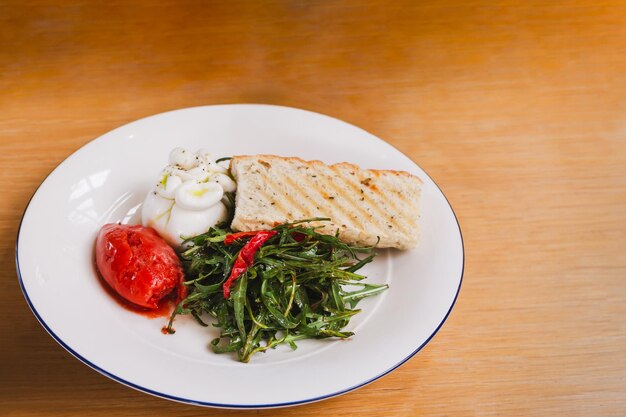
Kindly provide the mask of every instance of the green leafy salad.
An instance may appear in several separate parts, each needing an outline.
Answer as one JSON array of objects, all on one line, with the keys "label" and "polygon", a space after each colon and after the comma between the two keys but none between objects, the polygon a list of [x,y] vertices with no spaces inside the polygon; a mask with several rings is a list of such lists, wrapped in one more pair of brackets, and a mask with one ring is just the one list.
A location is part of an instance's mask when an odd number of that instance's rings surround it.
[{"label": "green leafy salad", "polygon": [[352,336],[353,332],[343,331],[351,318],[360,311],[356,306],[361,299],[381,293],[389,286],[368,284],[358,271],[375,257],[373,247],[353,247],[342,242],[335,236],[317,233],[315,227],[304,227],[305,222],[329,220],[317,218],[294,223],[280,225],[269,231],[235,233],[225,227],[213,227],[207,232],[184,242],[180,254],[185,272],[186,297],[177,305],[170,318],[166,331],[173,333],[173,321],[176,316],[191,314],[202,326],[208,326],[206,316],[214,317],[212,325],[220,328],[220,336],[211,341],[211,347],[215,353],[235,352],[240,361],[248,362],[253,354],[287,343],[296,350],[296,342],[303,339],[336,337],[345,338]]}]

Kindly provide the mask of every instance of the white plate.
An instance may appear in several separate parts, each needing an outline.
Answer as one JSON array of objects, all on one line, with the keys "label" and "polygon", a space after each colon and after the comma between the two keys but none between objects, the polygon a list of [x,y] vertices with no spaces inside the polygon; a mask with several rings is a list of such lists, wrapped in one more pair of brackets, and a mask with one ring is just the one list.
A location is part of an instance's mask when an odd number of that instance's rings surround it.
[{"label": "white plate", "polygon": [[[340,395],[380,378],[412,357],[434,336],[449,314],[460,289],[464,263],[463,243],[457,220],[444,195],[423,170],[393,147],[359,128],[330,117],[297,109],[263,105],[224,105],[184,109],[150,117],[122,126],[85,145],[60,164],[39,187],[24,213],[16,247],[16,262],[23,293],[33,313],[54,339],[85,364],[122,384],[168,399],[199,405],[238,408],[262,408],[301,404]],[[102,289],[93,264],[93,247],[96,233],[103,224],[116,221],[133,222],[137,217],[137,209],[161,168],[166,164],[169,150],[176,146],[212,149],[217,156],[264,153],[323,160],[328,163],[347,161],[369,168],[404,170],[419,176],[424,182],[421,206],[421,245],[412,251],[385,250],[364,270],[371,282],[388,282],[391,288],[380,296],[362,301],[362,312],[353,319],[348,328],[357,334],[348,340],[305,340],[293,351],[286,346],[253,357],[249,364],[238,363],[232,356],[212,354],[207,345],[218,329],[205,329],[186,317],[177,319],[175,336],[160,333],[165,318],[150,319],[123,309]]]}]

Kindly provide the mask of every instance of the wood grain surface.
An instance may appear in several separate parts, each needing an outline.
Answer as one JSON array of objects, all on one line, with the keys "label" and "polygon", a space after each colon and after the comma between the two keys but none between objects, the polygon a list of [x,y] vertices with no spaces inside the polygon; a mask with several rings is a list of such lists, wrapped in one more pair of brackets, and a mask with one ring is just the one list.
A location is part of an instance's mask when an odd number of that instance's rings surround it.
[{"label": "wood grain surface", "polygon": [[[379,416],[493,416],[625,416],[626,407],[626,2],[622,2],[332,1],[160,1],[58,2],[0,1],[0,416],[202,416],[250,414],[269,416]],[[30,312],[19,289],[14,262],[14,244],[22,211],[39,184],[58,163],[88,141],[124,123],[158,112],[196,105],[249,102],[279,104],[322,112],[360,126],[385,139],[419,163],[443,189],[457,213],[465,237],[466,263],[464,283],[457,305],[441,331],[418,355],[389,375],[357,391],[322,402],[289,409],[250,412],[207,409],[166,401],[126,388],[83,365],[52,340]]]}]

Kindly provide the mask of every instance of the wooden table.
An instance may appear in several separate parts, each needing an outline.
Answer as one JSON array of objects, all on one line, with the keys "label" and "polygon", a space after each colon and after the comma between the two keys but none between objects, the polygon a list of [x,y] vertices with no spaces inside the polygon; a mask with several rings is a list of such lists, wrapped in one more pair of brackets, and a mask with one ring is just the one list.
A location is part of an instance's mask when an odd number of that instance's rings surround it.
[{"label": "wooden table", "polygon": [[626,4],[622,2],[574,2],[546,7],[545,2],[391,2],[370,0],[350,2],[273,1],[269,2],[79,2],[63,6],[41,1],[0,2],[0,232],[3,239],[0,248],[0,416],[181,416],[242,414],[182,405],[142,394],[103,377],[75,359],[52,340],[29,311],[18,286],[14,263],[14,243],[21,214],[37,186],[58,163],[82,145],[109,130],[137,118],[172,109],[205,104],[250,102],[286,105],[322,112],[354,123],[389,141],[420,164],[442,187],[459,216],[466,246],[465,281],[457,304],[447,323],[425,349],[395,372],[359,390],[334,399],[290,409],[259,411],[260,416],[507,415],[626,416]]}]

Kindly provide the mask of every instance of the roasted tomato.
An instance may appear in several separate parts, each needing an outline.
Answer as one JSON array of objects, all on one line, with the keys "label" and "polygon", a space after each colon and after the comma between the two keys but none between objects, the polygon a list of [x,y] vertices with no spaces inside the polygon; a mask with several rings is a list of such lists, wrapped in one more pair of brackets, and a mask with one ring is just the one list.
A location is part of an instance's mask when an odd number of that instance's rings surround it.
[{"label": "roasted tomato", "polygon": [[159,301],[178,288],[178,299],[184,298],[183,273],[179,259],[174,251],[157,233],[154,229],[139,225],[135,226],[116,224],[108,224],[103,226],[97,237],[96,244],[96,260],[98,269],[106,282],[123,298],[138,306],[150,309],[157,309]]}]

